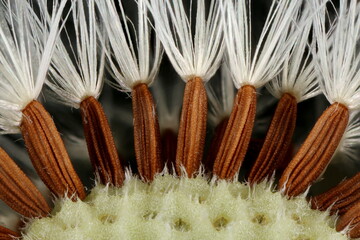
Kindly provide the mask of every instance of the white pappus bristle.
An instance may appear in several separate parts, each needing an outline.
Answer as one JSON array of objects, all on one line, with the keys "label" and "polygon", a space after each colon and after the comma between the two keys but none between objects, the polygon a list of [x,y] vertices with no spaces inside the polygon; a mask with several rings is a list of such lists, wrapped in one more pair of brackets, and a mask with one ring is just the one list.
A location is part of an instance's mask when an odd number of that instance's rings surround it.
[{"label": "white pappus bristle", "polygon": [[[109,62],[109,67],[116,80],[117,84],[111,84],[120,91],[131,91],[134,86],[140,83],[145,83],[149,85],[152,83],[158,72],[163,52],[159,39],[155,36],[155,41],[154,48],[152,48],[150,39],[151,37],[151,27],[148,21],[147,9],[145,4],[145,0],[138,0],[138,23],[136,37],[136,41],[132,41],[130,29],[135,28],[125,14],[122,4],[120,0],[112,0],[106,1],[100,0],[96,0],[97,7],[100,14],[102,23],[107,36],[102,38],[102,43],[107,46],[106,54]],[[117,5],[120,9],[120,13],[117,12]]]},{"label": "white pappus bristle", "polygon": [[221,65],[221,78],[217,81],[210,81],[206,86],[209,105],[208,119],[212,125],[216,127],[221,121],[230,116],[232,110],[236,92],[235,91],[235,87],[233,83],[231,74],[226,65]]},{"label": "white pappus bristle", "polygon": [[221,4],[225,33],[224,37],[227,49],[227,61],[236,87],[240,88],[245,85],[252,85],[258,88],[274,78],[280,72],[283,63],[294,42],[296,37],[290,34],[290,28],[293,24],[292,17],[297,16],[303,1],[291,1],[285,0],[273,1],[260,37],[254,50],[252,49],[251,24],[251,0],[238,1],[230,0],[222,0]]},{"label": "white pappus bristle", "polygon": [[[18,127],[22,118],[21,110],[30,102],[38,97],[40,93],[47,74],[55,41],[59,33],[59,24],[61,19],[61,15],[67,0],[58,1],[54,1],[53,6],[53,13],[49,22],[45,23],[43,16],[37,16],[31,5],[28,1],[24,0],[10,1],[12,0],[2,0],[0,3],[1,16],[5,17],[0,23],[0,89],[0,133],[13,133],[19,131]],[[47,0],[42,0],[38,1],[39,5],[47,4]]]},{"label": "white pappus bristle", "polygon": [[360,145],[360,117],[359,113],[355,114],[352,114],[348,125],[337,150],[345,154],[348,158],[349,159],[355,162],[358,161],[358,149]]},{"label": "white pappus bristle", "polygon": [[[97,33],[103,34],[97,23],[95,9],[95,0],[90,0],[86,1],[78,0],[73,4],[72,13],[73,27],[65,29],[67,37],[64,42],[60,37],[56,43],[55,48],[50,67],[50,78],[46,83],[53,91],[57,100],[70,106],[78,108],[81,102],[87,97],[91,96],[97,98],[100,94],[103,84],[103,80],[105,60],[105,52],[102,46],[99,42]],[[70,40],[70,36],[75,38],[75,42]]]},{"label": "white pappus bristle", "polygon": [[[314,33],[317,42],[317,46],[315,55],[317,62],[317,67],[321,75],[320,82],[320,87],[330,103],[338,102],[345,105],[350,109],[360,109],[360,55],[359,47],[360,33],[360,2],[355,0],[348,1],[340,1],[340,5],[337,17],[331,23],[328,31],[326,27],[328,19],[326,9],[316,12],[314,20]],[[319,2],[315,1],[311,1],[314,5],[313,9],[318,9],[320,4],[325,4],[325,0]]]},{"label": "white pappus bristle", "polygon": [[[224,46],[223,39],[223,27],[221,19],[221,14],[218,1],[213,0],[209,1],[201,0],[197,1],[195,25],[195,33],[192,32],[192,18],[187,14],[182,0],[176,0],[172,1],[164,0],[146,0],[148,6],[151,12],[155,22],[155,30],[162,43],[167,54],[174,68],[185,82],[194,77],[199,77],[205,81],[209,80],[215,73],[219,67],[223,57]],[[208,5],[208,15],[206,18],[206,6],[205,2],[210,2]]]},{"label": "white pappus bristle", "polygon": [[289,93],[296,98],[298,102],[300,102],[316,96],[321,93],[318,83],[318,77],[317,72],[315,69],[315,63],[311,53],[311,47],[309,41],[309,35],[311,31],[313,11],[309,3],[305,2],[304,7],[299,15],[293,18],[293,26],[291,26],[290,33],[297,36],[291,51],[286,53],[287,54],[281,74],[278,75],[275,80],[269,82],[266,86],[270,93],[277,98],[281,98],[284,93]]}]

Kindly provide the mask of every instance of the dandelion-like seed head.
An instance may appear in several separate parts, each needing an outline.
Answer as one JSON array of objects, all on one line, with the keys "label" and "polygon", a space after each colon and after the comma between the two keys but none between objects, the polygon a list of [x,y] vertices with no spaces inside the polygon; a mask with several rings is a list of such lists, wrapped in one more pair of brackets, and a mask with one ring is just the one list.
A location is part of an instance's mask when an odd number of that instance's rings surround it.
[{"label": "dandelion-like seed head", "polygon": [[[357,161],[357,148],[359,144],[359,79],[360,3],[356,0],[341,0],[333,17],[328,8],[336,8],[331,0],[297,1],[273,0],[258,39],[253,36],[254,24],[252,1],[218,0],[198,1],[135,0],[137,19],[128,14],[127,2],[119,0],[32,0],[0,0],[0,55],[0,133],[20,132],[33,167],[50,192],[41,191],[4,149],[0,148],[0,200],[22,216],[20,223],[10,229],[0,226],[0,239],[46,240],[69,239],[262,239],[354,239],[360,237],[360,172],[319,194],[312,187],[330,164],[334,155]],[[93,188],[86,188],[75,170],[52,117],[38,98],[44,92],[62,104],[79,109],[88,155],[96,180]],[[130,166],[117,149],[118,135],[113,136],[112,125],[99,99],[106,84],[131,96],[135,163]],[[331,105],[322,113],[299,147],[294,139],[302,120],[300,103],[323,94]],[[266,133],[252,134],[260,114],[258,109],[271,112],[272,117]],[[172,68],[182,80],[174,84],[166,77]],[[260,103],[270,101],[276,99],[276,106],[269,110]],[[54,197],[54,203],[50,204],[45,194]]]}]

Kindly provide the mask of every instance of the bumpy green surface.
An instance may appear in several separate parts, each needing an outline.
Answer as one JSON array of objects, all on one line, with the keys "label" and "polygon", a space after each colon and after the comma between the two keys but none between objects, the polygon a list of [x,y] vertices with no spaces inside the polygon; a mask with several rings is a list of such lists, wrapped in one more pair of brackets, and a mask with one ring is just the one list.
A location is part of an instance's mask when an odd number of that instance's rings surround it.
[{"label": "bumpy green surface", "polygon": [[58,201],[51,217],[33,221],[28,227],[24,240],[113,240],[117,239],[128,240],[194,239],[218,239],[225,240],[229,239],[260,240],[264,239],[275,240],[339,240],[348,238],[333,229],[334,221],[324,213],[310,209],[305,199],[300,197],[289,201],[279,193],[272,190],[269,184],[264,183],[252,188],[240,183],[230,183],[223,181],[209,181],[203,177],[198,177],[194,179],[178,178],[168,175],[158,176],[152,184],[146,184],[135,178],[129,178],[121,189],[97,185],[84,202],[79,201],[75,203],[69,200]]}]

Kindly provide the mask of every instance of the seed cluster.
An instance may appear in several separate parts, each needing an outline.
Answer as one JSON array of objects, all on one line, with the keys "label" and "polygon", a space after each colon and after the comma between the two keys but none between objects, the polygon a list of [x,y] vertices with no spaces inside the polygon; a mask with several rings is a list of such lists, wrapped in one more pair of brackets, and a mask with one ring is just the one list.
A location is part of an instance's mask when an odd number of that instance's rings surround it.
[{"label": "seed cluster", "polygon": [[[0,239],[9,240],[27,233],[24,239],[206,239],[343,239],[360,237],[360,193],[359,174],[318,196],[305,200],[304,196],[315,181],[319,179],[343,141],[359,144],[360,119],[356,118],[360,108],[360,54],[358,50],[360,37],[360,4],[358,0],[340,0],[334,17],[328,17],[330,8],[337,5],[328,0],[273,0],[257,42],[253,38],[251,0],[200,0],[194,1],[172,0],[134,0],[138,11],[136,25],[129,21],[124,0],[51,0],[52,8],[47,0],[0,0],[0,44],[0,75],[0,133],[21,133],[33,165],[40,178],[54,196],[60,198],[54,209],[47,205],[45,198],[28,177],[0,147],[0,199],[28,220],[34,218],[24,231],[18,228],[16,232],[0,227]],[[73,166],[62,139],[51,116],[38,99],[45,85],[61,103],[80,109],[85,139],[91,164],[99,182],[89,195]],[[134,146],[138,177],[126,177],[124,162],[118,152],[109,122],[99,99],[107,72],[112,77],[112,86],[131,95],[132,102]],[[185,83],[181,116],[172,119],[179,123],[179,128],[161,132],[157,114],[161,107],[155,101],[149,88],[157,77],[163,54],[167,55],[171,65]],[[264,86],[279,100],[269,128],[257,154],[251,157],[254,163],[245,178],[248,182],[244,185],[235,181],[251,144],[258,107],[259,91]],[[322,114],[297,152],[292,153],[292,139],[296,126],[298,103],[323,93],[330,105]],[[216,130],[210,151],[205,152],[208,116],[217,111]],[[220,81],[219,95],[210,93],[208,82],[220,68],[223,75]],[[262,181],[276,174],[280,176],[276,188]],[[200,170],[202,162],[212,180],[203,177]],[[160,173],[165,166],[172,170],[172,175]]]}]

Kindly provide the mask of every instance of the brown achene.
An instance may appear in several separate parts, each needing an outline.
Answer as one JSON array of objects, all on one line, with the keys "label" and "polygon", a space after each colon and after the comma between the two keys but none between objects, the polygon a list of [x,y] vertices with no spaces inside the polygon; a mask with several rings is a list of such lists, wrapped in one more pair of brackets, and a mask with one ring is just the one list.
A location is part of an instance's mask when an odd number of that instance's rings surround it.
[{"label": "brown achene", "polygon": [[13,237],[18,238],[21,236],[19,233],[18,233],[4,227],[0,226],[0,240],[12,240],[15,238]]},{"label": "brown achene", "polygon": [[265,141],[257,158],[250,172],[248,179],[249,183],[257,183],[272,175],[275,170],[279,167],[286,156],[291,143],[292,137],[295,129],[297,113],[297,102],[295,97],[290,94],[286,93],[281,98],[278,104],[265,139]]},{"label": "brown achene", "polygon": [[29,218],[34,217],[44,217],[48,215],[51,210],[46,201],[39,191],[31,181],[19,167],[15,163],[7,154],[1,147],[0,149],[0,197],[8,206],[25,217]]},{"label": "brown achene", "polygon": [[297,153],[286,168],[279,182],[279,188],[284,188],[285,192],[288,196],[296,196],[303,193],[312,183],[318,179],[329,163],[335,151],[338,146],[347,126],[349,118],[349,110],[343,104],[335,103],[328,108],[327,108],[318,120],[305,141]]},{"label": "brown achene", "polygon": [[76,196],[83,200],[86,195],[82,184],[77,174],[74,169],[62,140],[50,115],[38,101],[34,100],[26,106],[22,112],[23,114],[23,118],[20,127],[30,158],[38,174],[47,187],[56,195],[60,197],[66,196],[75,200]]},{"label": "brown achene", "polygon": [[207,98],[204,84],[201,78],[196,77],[187,81],[184,93],[182,111],[178,135],[176,158],[176,170],[178,174],[181,174],[181,167],[184,167],[188,177],[192,177],[195,172],[199,169],[203,155],[203,151],[205,142],[207,114]]},{"label": "brown achene", "polygon": [[108,121],[101,105],[94,97],[89,97],[82,101],[80,106],[82,117],[82,122],[89,155],[93,168],[98,172],[101,183],[105,184],[110,183],[116,186],[121,186],[125,178],[123,169],[120,162],[115,144]]},{"label": "brown achene", "polygon": [[152,96],[147,85],[142,83],[135,86],[132,92],[132,100],[134,128],[134,138],[135,152],[139,174],[144,180],[149,181],[153,180],[155,175],[161,171],[163,166],[161,159],[161,146],[160,133],[158,121]]},{"label": "brown achene", "polygon": [[330,209],[331,214],[337,213],[341,215],[348,211],[356,202],[360,201],[360,172],[353,177],[342,182],[333,188],[326,192],[320,195],[316,196],[311,199],[312,208],[317,209],[323,211]]},{"label": "brown achene", "polygon": [[348,233],[351,238],[359,238],[360,236],[360,201],[359,201],[351,207],[344,215],[340,217],[337,223],[336,230],[340,231],[344,229],[348,226],[350,226],[349,231]]},{"label": "brown achene", "polygon": [[214,163],[213,173],[221,179],[232,179],[238,171],[243,161],[250,141],[256,113],[256,91],[254,86],[246,85],[239,89],[222,141]]}]

